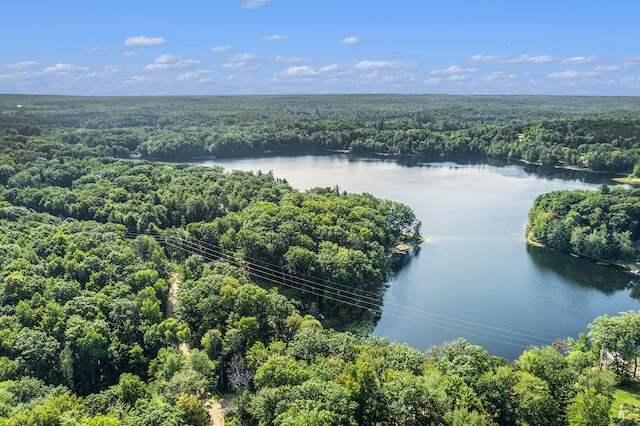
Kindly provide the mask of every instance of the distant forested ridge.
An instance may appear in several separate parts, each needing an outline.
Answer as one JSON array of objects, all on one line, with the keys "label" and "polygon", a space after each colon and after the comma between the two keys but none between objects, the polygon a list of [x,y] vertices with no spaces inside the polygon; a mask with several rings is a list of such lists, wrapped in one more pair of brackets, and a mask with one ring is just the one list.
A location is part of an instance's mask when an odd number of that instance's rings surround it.
[{"label": "distant forested ridge", "polygon": [[51,144],[66,143],[103,155],[127,157],[134,151],[147,158],[162,159],[209,157],[223,157],[333,150],[401,156],[485,156],[524,161],[547,165],[573,166],[599,171],[629,173],[640,158],[640,101],[631,97],[473,96],[417,95],[337,95],[214,97],[89,98],[4,95],[0,97],[0,134],[30,136],[44,134]]},{"label": "distant forested ridge", "polygon": [[[399,241],[419,239],[420,223],[409,206],[367,194],[348,194],[336,187],[298,191],[270,173],[252,173],[139,160],[130,157],[176,158],[335,149],[391,154],[486,155],[545,162],[561,153],[584,165],[627,170],[619,155],[635,164],[637,106],[633,98],[389,96],[297,96],[140,98],[90,98],[4,95],[0,97],[0,426],[47,425],[90,426],[208,426],[212,400],[231,387],[235,400],[225,422],[231,425],[545,425],[608,425],[616,383],[634,382],[638,367],[640,316],[634,312],[595,318],[588,334],[525,351],[511,363],[461,339],[422,352],[407,345],[322,326],[323,313],[338,325],[380,310],[382,284],[389,270],[388,250]],[[565,241],[569,226],[577,225],[568,239],[623,259],[637,235],[638,193],[604,186],[598,193],[556,193],[538,198],[531,216],[533,237],[542,241]],[[613,407],[630,419],[634,409]],[[575,146],[564,145],[570,132]]]}]

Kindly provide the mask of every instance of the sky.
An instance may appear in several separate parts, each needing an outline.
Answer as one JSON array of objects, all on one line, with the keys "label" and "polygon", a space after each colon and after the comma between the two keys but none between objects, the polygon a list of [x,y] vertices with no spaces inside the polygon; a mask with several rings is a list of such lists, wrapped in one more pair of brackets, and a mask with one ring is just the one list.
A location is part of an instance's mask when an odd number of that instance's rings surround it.
[{"label": "sky", "polygon": [[640,0],[477,1],[473,0],[187,0],[175,1],[120,0],[0,0],[0,93],[83,95],[205,95],[363,93],[514,94],[640,96]]}]

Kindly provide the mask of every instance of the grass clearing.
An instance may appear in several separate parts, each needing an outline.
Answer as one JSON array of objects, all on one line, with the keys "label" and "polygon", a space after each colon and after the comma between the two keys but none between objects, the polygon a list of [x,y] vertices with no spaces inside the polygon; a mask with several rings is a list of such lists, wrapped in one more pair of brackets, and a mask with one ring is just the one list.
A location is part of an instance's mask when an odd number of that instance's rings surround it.
[{"label": "grass clearing", "polygon": [[610,415],[611,419],[619,420],[621,406],[624,413],[624,419],[640,421],[640,384],[635,383],[630,385],[619,386],[614,393],[613,400],[610,411]]}]

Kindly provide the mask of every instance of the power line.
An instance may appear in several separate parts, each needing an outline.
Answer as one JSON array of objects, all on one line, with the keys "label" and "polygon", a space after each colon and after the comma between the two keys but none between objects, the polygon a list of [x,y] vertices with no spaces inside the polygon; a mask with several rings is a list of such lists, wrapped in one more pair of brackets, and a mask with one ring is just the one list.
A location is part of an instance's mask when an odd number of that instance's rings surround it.
[{"label": "power line", "polygon": [[[556,337],[549,337],[531,333],[527,333],[504,328],[491,325],[481,324],[476,321],[467,320],[447,315],[431,312],[405,305],[401,305],[393,302],[384,302],[385,312],[387,308],[396,308],[406,315],[416,316],[420,318],[438,322],[443,322],[447,324],[451,321],[455,321],[464,324],[458,327],[477,329],[477,327],[482,327],[488,329],[482,331],[494,334],[492,331],[497,331],[499,335],[512,334],[511,338],[523,340],[529,342],[531,340],[521,339],[517,336],[538,340],[545,343],[549,340],[553,340]],[[367,302],[375,304],[374,308],[379,310],[378,305],[381,301],[380,294],[361,289],[352,288],[342,284],[326,281],[319,283],[315,280],[311,280],[306,276],[301,277],[297,275],[286,274],[282,273],[289,278],[289,280],[296,281],[301,284],[310,284],[315,290],[326,291],[340,297],[350,297],[354,300]],[[281,272],[265,266],[258,265],[261,271],[266,273],[277,279]],[[206,242],[197,240],[198,245],[203,244],[211,248],[211,251],[219,255],[222,253],[216,251],[215,246]],[[333,288],[335,285],[348,288],[345,290],[337,290]],[[257,265],[253,262],[247,262],[251,265]],[[430,316],[436,318],[427,318]],[[406,312],[408,310],[413,312]]]},{"label": "power line", "polygon": [[[508,329],[473,323],[469,325],[455,324],[450,321],[469,322],[455,317],[438,314],[410,308],[417,312],[411,313],[405,312],[405,307],[395,304],[402,314],[385,311],[389,315],[409,320],[434,327],[456,332],[461,332],[478,337],[502,342],[508,344],[513,344],[513,340],[518,340],[530,344],[534,343],[547,344],[550,339],[540,336],[516,332]],[[362,298],[363,294],[357,294],[357,298],[349,291],[336,291],[330,287],[324,286],[320,287],[316,282],[310,283],[300,282],[299,278],[289,275],[290,282],[296,280],[302,287],[285,283],[281,277],[281,272],[248,261],[240,262],[231,257],[230,262],[240,267],[252,267],[251,274],[264,281],[282,285],[317,296],[322,296],[323,298],[363,309],[380,311],[380,299],[376,298],[373,302]],[[180,238],[178,241],[184,246],[177,246],[166,241],[171,246],[188,252],[192,254],[208,254],[202,248],[202,241],[193,242]],[[509,342],[477,333],[482,333],[510,339]],[[218,252],[214,249],[209,249],[218,256],[225,258],[223,253]],[[434,315],[445,319],[429,318],[428,315]],[[516,336],[524,334],[528,339]],[[433,324],[435,322],[445,323],[446,325]],[[393,305],[384,307],[394,309]],[[485,330],[477,327],[484,327],[490,330]],[[184,244],[192,244],[185,248]],[[170,235],[169,238],[178,239]],[[166,237],[160,237],[163,241]],[[491,328],[498,330],[493,332]],[[457,328],[453,328],[454,324]]]},{"label": "power line", "polygon": [[[558,336],[536,330],[513,326],[509,329],[505,329],[501,323],[467,315],[457,314],[453,318],[449,312],[440,310],[443,314],[432,312],[406,304],[398,304],[393,302],[387,301],[384,307],[391,307],[395,306],[404,311],[408,309],[420,314],[424,314],[468,324],[474,326],[479,326],[516,335],[538,339],[545,341],[554,339]],[[285,274],[279,271],[282,269],[270,269],[270,272],[285,275],[290,279],[300,282],[307,282],[317,286],[321,285],[324,289],[329,283],[331,288],[342,287],[347,294],[365,298],[371,300],[380,300],[380,293],[352,287],[345,284],[324,280],[323,283],[318,283],[317,279],[304,274]],[[223,248],[207,242],[188,237],[180,240],[197,246],[201,252],[196,254],[208,253],[213,256],[224,258],[231,255],[226,253]],[[281,266],[276,266],[255,258],[248,257],[244,257],[246,265],[259,265],[264,268],[281,268]],[[515,328],[522,331],[514,331]],[[204,244],[208,249],[203,248]],[[459,317],[466,317],[466,320]],[[488,324],[480,324],[484,322]]]},{"label": "power line", "polygon": [[[372,310],[376,312],[381,312],[382,299],[378,298],[374,299],[369,297],[355,297],[352,292],[337,290],[327,286],[321,287],[289,276],[289,282],[294,281],[298,284],[289,284],[281,278],[280,272],[256,264],[248,263],[253,267],[252,274],[265,281],[286,286],[293,289],[358,308]],[[476,327],[460,324],[457,328],[453,328],[448,324],[452,319],[457,322],[461,320],[411,308],[411,312],[402,311],[402,305],[385,306],[385,313],[391,316],[410,320],[421,324],[459,333],[462,328],[466,334],[508,344],[520,345],[491,337],[478,334],[476,333],[481,332],[501,337],[508,337],[513,340],[520,340],[531,344],[531,340],[524,339],[514,336],[508,336],[503,334],[511,331],[504,329],[500,329],[503,333],[488,330],[480,330]],[[435,315],[446,319],[434,318],[425,318],[426,315]],[[537,340],[538,336],[530,336]],[[398,309],[402,313],[395,313]],[[443,323],[447,325],[441,325],[436,323]],[[238,262],[234,261],[238,265],[242,265]],[[462,321],[471,324],[470,321]]]},{"label": "power line", "polygon": [[[206,242],[188,237],[165,236],[150,234],[146,234],[154,237],[168,245],[184,252],[201,255],[209,260],[216,260],[221,258],[239,267],[249,267],[252,274],[263,281],[283,285],[293,289],[358,308],[372,310],[376,313],[380,311],[382,300],[378,294],[358,289],[343,290],[334,288],[325,284],[334,284],[342,285],[328,281],[321,283],[302,277],[285,274],[283,270],[278,270],[274,265],[259,261],[270,266],[264,266],[248,260],[239,261],[216,246]],[[521,347],[524,345],[513,342],[515,340],[530,344],[534,343],[547,344],[552,338],[512,330],[465,320],[450,315],[440,314],[388,302],[384,304],[385,314],[429,326],[455,332],[463,332],[467,335]],[[452,320],[461,324],[451,324]],[[499,338],[505,338],[510,340],[506,341]],[[131,236],[140,234],[130,233]],[[287,277],[291,283],[286,282]]]}]

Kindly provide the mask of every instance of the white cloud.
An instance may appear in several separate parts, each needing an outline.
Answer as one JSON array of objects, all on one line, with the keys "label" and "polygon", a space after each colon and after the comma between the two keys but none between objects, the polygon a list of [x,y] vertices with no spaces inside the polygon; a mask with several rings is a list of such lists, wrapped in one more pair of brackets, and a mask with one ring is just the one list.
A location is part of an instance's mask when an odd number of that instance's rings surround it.
[{"label": "white cloud", "polygon": [[474,61],[491,62],[495,62],[501,59],[499,58],[501,57],[496,56],[477,54],[479,55],[474,55],[470,57],[469,56],[469,60]]},{"label": "white cloud", "polygon": [[374,61],[364,60],[366,61],[361,61],[356,64],[356,68],[361,69],[367,69],[390,68],[408,68],[417,66],[415,62],[399,61]]},{"label": "white cloud", "polygon": [[103,46],[92,46],[94,47],[82,48],[82,50],[87,51],[97,51],[104,52],[112,50],[108,48]]},{"label": "white cloud", "polygon": [[360,44],[362,43],[360,38],[357,36],[351,36],[343,39],[341,43],[345,45],[353,45]]},{"label": "white cloud", "polygon": [[155,78],[144,76],[134,76],[124,82],[126,84],[150,83],[154,82],[158,80],[159,79]]},{"label": "white cloud", "polygon": [[486,81],[492,81],[499,80],[505,77],[506,73],[506,72],[501,71],[497,71],[486,75],[485,76],[481,78]]},{"label": "white cloud", "polygon": [[640,76],[636,77],[630,77],[632,76],[624,78],[620,81],[621,84],[627,88],[640,89]]},{"label": "white cloud", "polygon": [[189,72],[186,72],[177,76],[177,80],[182,81],[196,80],[198,81],[207,80],[207,81],[211,79],[206,77],[213,72],[205,69],[201,69],[193,71]]},{"label": "white cloud", "polygon": [[233,55],[228,58],[230,62],[220,65],[224,68],[247,71],[250,70],[254,70],[259,67],[255,63],[249,62],[259,58],[256,54],[246,53],[239,54]]},{"label": "white cloud", "polygon": [[340,67],[336,64],[331,64],[320,68],[321,73],[322,72],[333,72],[338,70],[339,68]]},{"label": "white cloud", "polygon": [[471,73],[475,72],[479,70],[479,68],[463,68],[459,66],[454,65],[444,69],[438,69],[430,71],[430,74],[454,74],[467,73]]},{"label": "white cloud", "polygon": [[468,75],[460,74],[453,74],[446,79],[449,81],[461,81],[466,80],[469,78]]},{"label": "white cloud", "polygon": [[154,64],[161,65],[170,65],[176,63],[180,60],[180,57],[178,56],[173,55],[169,54],[163,54],[155,59]]},{"label": "white cloud", "polygon": [[354,83],[360,85],[370,85],[374,86],[382,84],[400,84],[413,83],[417,82],[417,76],[413,73],[401,71],[387,72],[383,69],[375,69],[355,77]]},{"label": "white cloud", "polygon": [[[348,75],[353,75],[353,71],[339,66],[336,64],[330,64],[317,69],[310,66],[293,66],[279,72],[274,75],[274,80],[278,82],[280,77],[293,79],[308,80],[312,78],[317,79],[316,81],[331,84],[339,83],[348,84],[352,84],[349,80],[345,79]],[[364,78],[365,74],[360,74],[358,78]],[[375,74],[377,71],[373,71]]]},{"label": "white cloud", "polygon": [[291,38],[288,36],[277,34],[275,35],[272,35],[263,37],[259,40],[264,41],[281,41],[288,40]]},{"label": "white cloud", "polygon": [[575,71],[571,71],[567,70],[562,72],[554,72],[547,74],[547,77],[553,79],[564,79],[585,78],[594,77],[600,74],[597,72],[591,71],[583,72]]},{"label": "white cloud", "polygon": [[522,55],[515,58],[508,58],[505,63],[526,63],[533,64],[544,63],[548,63],[555,62],[557,59],[552,56],[548,55],[536,56]]},{"label": "white cloud", "polygon": [[223,53],[227,52],[231,50],[231,46],[227,45],[223,45],[219,46],[215,46],[210,48],[210,51],[214,53]]},{"label": "white cloud", "polygon": [[555,62],[557,59],[552,56],[548,55],[536,56],[523,55],[513,58],[507,58],[504,63],[526,63],[533,64],[544,63],[548,63]]},{"label": "white cloud", "polygon": [[74,71],[87,71],[90,69],[87,67],[81,67],[76,65],[70,64],[65,64],[59,63],[52,66],[46,67],[43,72],[52,73],[68,73]]},{"label": "white cloud", "polygon": [[232,62],[226,63],[221,65],[221,67],[229,69],[248,71],[254,70],[258,68],[259,67],[255,64],[245,61],[235,61],[237,62]]},{"label": "white cloud", "polygon": [[151,46],[162,45],[168,43],[163,37],[147,37],[142,35],[138,36],[129,37],[125,40],[124,45],[127,46]]},{"label": "white cloud", "polygon": [[626,57],[624,58],[624,62],[625,66],[630,66],[640,64],[640,56],[635,56],[637,57]]},{"label": "white cloud", "polygon": [[503,80],[513,80],[518,78],[518,74],[512,73],[507,73],[503,71],[498,71],[485,75],[482,79],[482,80],[490,82],[498,81]]},{"label": "white cloud", "polygon": [[499,56],[483,55],[480,54],[469,57],[469,60],[474,61],[486,62],[493,63],[512,64],[527,63],[531,64],[548,63],[555,62],[558,60],[551,55],[531,56],[526,54],[515,57],[503,57]]},{"label": "white cloud", "polygon": [[242,53],[244,54],[239,54],[233,55],[229,57],[229,60],[233,62],[247,61],[257,59],[258,57],[257,55],[249,53]]},{"label": "white cloud", "polygon": [[14,69],[21,69],[33,67],[39,65],[39,63],[35,61],[26,61],[18,63],[10,64],[5,65],[5,68]]},{"label": "white cloud", "polygon": [[126,51],[122,53],[122,56],[127,57],[136,57],[140,55],[139,52],[131,51]]},{"label": "white cloud", "polygon": [[597,65],[594,69],[594,71],[601,72],[606,72],[621,71],[625,69],[624,67],[616,65],[609,65],[599,64],[601,65]]},{"label": "white cloud", "polygon": [[437,78],[431,78],[424,81],[424,84],[429,85],[436,85],[440,83],[441,81],[441,79]]},{"label": "white cloud", "polygon": [[312,67],[308,66],[292,66],[280,72],[279,75],[283,77],[309,77],[317,75],[317,73]]},{"label": "white cloud", "polygon": [[103,71],[99,72],[94,72],[86,74],[85,77],[91,77],[104,78],[118,73],[122,70],[114,66],[108,65],[104,67]]},{"label": "white cloud", "polygon": [[585,56],[578,56],[576,57],[566,58],[561,61],[564,64],[582,64],[594,62],[596,60],[596,56],[583,57]]},{"label": "white cloud", "polygon": [[242,4],[242,8],[249,9],[256,8],[268,3],[272,0],[247,0]]},{"label": "white cloud", "polygon": [[273,60],[274,62],[279,63],[295,63],[302,62],[305,61],[301,58],[294,57],[290,57],[276,56]]},{"label": "white cloud", "polygon": [[154,60],[154,62],[145,66],[145,69],[153,71],[159,71],[177,68],[182,68],[187,66],[201,63],[201,61],[191,59],[183,60],[178,56],[173,55],[169,54],[163,54]]}]

